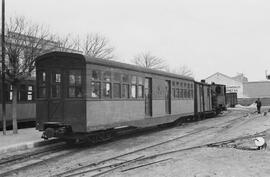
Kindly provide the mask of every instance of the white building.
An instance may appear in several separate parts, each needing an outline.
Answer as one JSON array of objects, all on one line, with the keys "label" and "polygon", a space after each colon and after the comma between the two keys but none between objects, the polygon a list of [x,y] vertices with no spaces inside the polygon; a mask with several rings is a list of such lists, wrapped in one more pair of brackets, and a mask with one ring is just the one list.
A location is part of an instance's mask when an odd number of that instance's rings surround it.
[{"label": "white building", "polygon": [[[243,75],[239,75],[235,77],[230,77],[224,74],[218,72],[210,76],[205,79],[206,82],[211,84],[213,82],[217,84],[221,84],[226,85],[226,91],[227,93],[231,93],[232,92],[237,93],[238,98],[242,98],[246,96],[243,95],[243,82],[246,82],[247,80]],[[242,79],[239,79],[240,78]]]}]

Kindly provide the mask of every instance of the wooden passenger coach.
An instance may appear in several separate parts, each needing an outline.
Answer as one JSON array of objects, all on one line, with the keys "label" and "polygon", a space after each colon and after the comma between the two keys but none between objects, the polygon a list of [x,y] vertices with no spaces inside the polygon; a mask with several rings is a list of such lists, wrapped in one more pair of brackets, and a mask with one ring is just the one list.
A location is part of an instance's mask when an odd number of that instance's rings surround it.
[{"label": "wooden passenger coach", "polygon": [[[33,126],[35,125],[36,115],[35,92],[35,81],[32,79],[26,79],[28,80],[24,80],[19,83],[18,84],[17,103],[16,108],[17,106],[17,118],[18,126],[19,128],[25,126]],[[13,90],[12,86],[8,83],[6,83],[5,85],[6,91],[5,89],[6,118],[6,125],[8,129],[12,127],[12,108]],[[2,115],[2,85],[2,81],[0,84],[0,115]],[[2,130],[2,118],[0,121],[0,130]]]},{"label": "wooden passenger coach", "polygon": [[[150,126],[172,122],[180,118],[194,115],[194,111],[211,110],[210,98],[201,110],[199,102],[198,108],[194,109],[194,100],[196,87],[193,78],[186,77],[160,71],[148,69],[118,62],[107,60],[92,58],[77,54],[58,52],[53,52],[39,57],[36,62],[37,72],[37,121],[39,130],[52,129],[63,127],[67,130],[74,132],[82,133],[119,127],[123,126],[140,127]],[[203,86],[199,86],[199,94],[210,94]],[[200,91],[202,88],[204,92]]]}]

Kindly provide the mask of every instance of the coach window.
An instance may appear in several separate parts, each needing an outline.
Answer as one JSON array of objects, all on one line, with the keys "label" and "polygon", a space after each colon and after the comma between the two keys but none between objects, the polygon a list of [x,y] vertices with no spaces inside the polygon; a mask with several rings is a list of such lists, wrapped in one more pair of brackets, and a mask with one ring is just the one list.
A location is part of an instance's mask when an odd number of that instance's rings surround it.
[{"label": "coach window", "polygon": [[144,90],[143,83],[143,78],[142,77],[138,77],[138,98],[143,98],[144,95],[143,90]]},{"label": "coach window", "polygon": [[71,70],[69,73],[69,81],[68,92],[68,96],[71,98],[77,98],[82,97],[82,82],[81,71],[79,70]]},{"label": "coach window", "polygon": [[186,89],[187,85],[184,81],[183,88],[184,94],[184,98],[187,98],[187,87]]},{"label": "coach window", "polygon": [[38,72],[37,76],[38,82],[38,86],[37,91],[38,89],[38,95],[37,93],[38,98],[45,98],[47,96],[46,87],[46,73],[43,71],[39,72]]},{"label": "coach window", "polygon": [[7,101],[12,101],[13,97],[13,87],[14,86],[10,85],[9,84],[8,89],[9,94],[8,95],[10,96],[6,97]]},{"label": "coach window", "polygon": [[190,85],[191,84],[187,83],[187,97],[189,100],[190,96]]},{"label": "coach window", "polygon": [[32,85],[28,85],[27,92],[27,99],[28,101],[32,101],[33,99],[33,86]]},{"label": "coach window", "polygon": [[61,86],[61,74],[56,72],[52,72],[52,76],[51,87],[51,97],[56,98],[60,98]]},{"label": "coach window", "polygon": [[172,93],[171,91],[172,98],[175,98],[175,81],[172,81]]},{"label": "coach window", "polygon": [[131,81],[131,98],[136,98],[136,76],[132,76]]},{"label": "coach window", "polygon": [[103,86],[103,97],[106,98],[111,98],[111,83],[104,83]]},{"label": "coach window", "polygon": [[102,94],[103,98],[111,98],[111,72],[109,71],[105,71],[103,74],[103,81],[104,81],[102,85]]},{"label": "coach window", "polygon": [[109,71],[105,71],[103,74],[103,81],[110,82],[111,80],[111,72]]},{"label": "coach window", "polygon": [[179,98],[179,88],[176,88],[176,96],[174,97]]},{"label": "coach window", "polygon": [[128,86],[129,79],[127,78],[129,78],[127,74],[122,74],[122,81],[121,79],[122,83],[121,94],[121,98],[128,98],[129,92],[129,84]]},{"label": "coach window", "polygon": [[27,101],[27,86],[23,84],[20,85],[19,94],[19,101]]},{"label": "coach window", "polygon": [[91,97],[94,98],[100,98],[101,82],[101,71],[97,70],[93,70],[92,72],[91,85]]},{"label": "coach window", "polygon": [[121,79],[121,74],[116,72],[116,73],[113,74],[113,83],[114,81],[113,86],[113,98],[120,98],[120,93],[121,93],[120,89],[121,89],[120,85]]},{"label": "coach window", "polygon": [[180,86],[180,92],[179,96],[182,100],[183,96],[183,83],[181,81]]}]

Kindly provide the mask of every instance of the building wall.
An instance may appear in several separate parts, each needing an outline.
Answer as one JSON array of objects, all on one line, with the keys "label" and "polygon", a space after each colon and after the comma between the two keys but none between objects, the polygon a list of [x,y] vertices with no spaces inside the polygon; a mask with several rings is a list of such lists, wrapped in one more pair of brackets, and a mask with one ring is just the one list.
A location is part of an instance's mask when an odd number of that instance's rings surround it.
[{"label": "building wall", "polygon": [[259,82],[251,82],[243,83],[243,85],[244,95],[249,98],[270,98],[270,81],[263,81]]},{"label": "building wall", "polygon": [[211,83],[213,82],[217,84],[221,84],[226,85],[226,92],[229,93],[233,93],[231,92],[237,93],[238,98],[240,98],[245,97],[243,93],[243,83],[235,80],[220,73],[217,73],[211,76],[206,79],[205,79],[207,83]]}]

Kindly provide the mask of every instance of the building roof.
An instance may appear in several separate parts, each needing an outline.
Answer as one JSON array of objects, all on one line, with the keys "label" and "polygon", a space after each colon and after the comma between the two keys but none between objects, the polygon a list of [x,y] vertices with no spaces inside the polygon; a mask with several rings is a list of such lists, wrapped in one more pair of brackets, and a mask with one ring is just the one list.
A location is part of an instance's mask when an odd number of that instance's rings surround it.
[{"label": "building roof", "polygon": [[234,78],[228,76],[222,73],[218,72],[215,73],[211,75],[204,80],[206,80],[216,75],[222,75],[222,76],[235,81],[237,82],[241,82],[240,81]]}]

